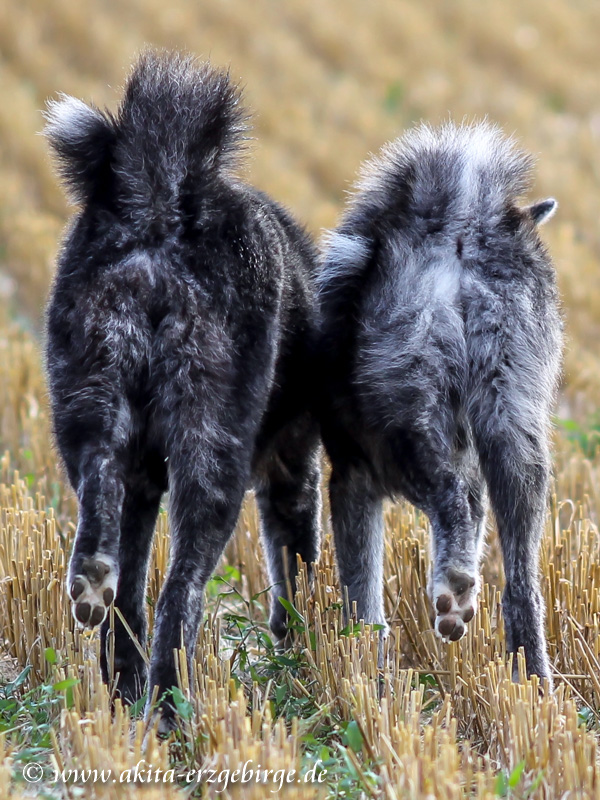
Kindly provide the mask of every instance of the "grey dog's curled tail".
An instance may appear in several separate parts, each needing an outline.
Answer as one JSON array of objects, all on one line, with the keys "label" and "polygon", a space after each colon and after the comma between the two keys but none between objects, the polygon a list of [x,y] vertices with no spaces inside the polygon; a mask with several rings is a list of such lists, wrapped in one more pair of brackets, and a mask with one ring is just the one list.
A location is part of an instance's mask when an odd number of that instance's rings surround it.
[{"label": "grey dog's curled tail", "polygon": [[[485,121],[469,125],[446,124],[438,128],[423,124],[383,147],[380,153],[365,163],[341,224],[327,238],[322,271],[318,279],[321,299],[328,313],[340,313],[351,304],[350,295],[358,293],[377,245],[373,231],[379,231],[379,240],[388,241],[393,238],[399,268],[411,260],[424,266],[432,260],[453,257],[459,247],[459,256],[475,260],[487,257],[489,247],[500,241],[518,199],[529,187],[533,160],[496,126]],[[551,215],[557,204],[552,198],[529,207],[530,224],[538,224]]]}]

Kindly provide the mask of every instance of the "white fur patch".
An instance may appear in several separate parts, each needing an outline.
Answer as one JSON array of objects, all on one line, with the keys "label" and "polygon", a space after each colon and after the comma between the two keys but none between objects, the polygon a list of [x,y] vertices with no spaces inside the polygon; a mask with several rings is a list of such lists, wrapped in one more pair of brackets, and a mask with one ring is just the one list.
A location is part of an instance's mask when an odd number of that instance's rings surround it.
[{"label": "white fur patch", "polygon": [[[88,604],[92,610],[98,607],[103,610],[103,620],[108,612],[108,607],[105,603],[103,595],[107,589],[111,589],[113,594],[113,600],[116,595],[118,579],[117,565],[113,558],[104,554],[96,554],[93,559],[109,568],[101,583],[94,586],[85,574],[69,574],[67,581],[67,588],[70,597],[72,582],[77,581],[83,585],[83,591],[78,594],[76,600],[72,600],[72,614],[79,627],[88,627],[90,623],[82,623],[76,616],[76,607],[82,604]],[[102,620],[96,624],[101,624]]]},{"label": "white fur patch", "polygon": [[[482,171],[487,167],[493,159],[497,150],[496,131],[486,126],[477,126],[472,128],[470,137],[464,137],[463,149],[465,164],[462,172],[463,194],[468,203],[477,201],[479,185]],[[497,190],[501,187],[488,186],[488,191],[495,189]]]},{"label": "white fur patch", "polygon": [[416,194],[432,192],[431,176],[427,170],[423,172],[419,165],[432,154],[439,154],[440,168],[450,170],[460,175],[461,194],[467,210],[470,203],[480,202],[482,187],[487,198],[496,196],[516,198],[527,188],[532,159],[518,148],[514,139],[504,135],[499,127],[486,121],[457,125],[450,122],[436,128],[424,123],[407,132],[401,137],[383,146],[379,154],[367,160],[361,167],[355,190],[355,197],[359,197],[363,192],[388,192],[389,175],[414,166],[416,174],[412,180],[417,188]]},{"label": "white fur patch", "polygon": [[77,98],[62,94],[60,100],[52,100],[47,102],[47,109],[44,115],[47,121],[46,135],[57,136],[72,141],[79,141],[87,135],[90,127],[98,121],[104,121],[102,115]]},{"label": "white fur patch", "polygon": [[368,240],[361,236],[344,235],[335,231],[329,231],[324,238],[324,248],[326,255],[325,265],[317,279],[318,286],[323,286],[330,282],[358,272],[362,269],[369,254]]},{"label": "white fur patch", "polygon": [[439,302],[443,304],[454,304],[460,288],[462,272],[459,262],[455,259],[446,259],[435,264],[431,267],[433,282],[433,297]]},{"label": "white fur patch", "polygon": [[[452,625],[452,620],[460,620],[465,627],[468,622],[464,622],[464,618],[470,619],[474,616],[477,610],[477,599],[479,583],[479,577],[477,574],[475,586],[469,589],[464,595],[462,604],[459,603],[451,586],[446,582],[442,580],[435,581],[432,588],[431,598],[436,614],[434,628],[436,635],[444,641],[448,638],[441,632],[439,626],[444,620],[448,620]],[[437,608],[437,601],[441,596],[451,598],[451,607],[447,610],[441,613]],[[467,632],[464,626],[462,635]]]}]

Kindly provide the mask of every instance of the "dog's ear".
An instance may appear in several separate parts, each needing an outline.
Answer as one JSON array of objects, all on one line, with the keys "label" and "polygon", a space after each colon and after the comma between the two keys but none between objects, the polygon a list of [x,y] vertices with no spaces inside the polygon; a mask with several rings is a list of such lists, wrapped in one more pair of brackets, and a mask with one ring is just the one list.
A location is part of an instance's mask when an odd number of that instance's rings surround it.
[{"label": "dog's ear", "polygon": [[533,204],[525,209],[529,214],[536,225],[542,224],[553,216],[558,206],[557,201],[553,198],[550,198]]},{"label": "dog's ear", "polygon": [[48,140],[57,158],[59,173],[65,185],[67,193],[76,204],[83,204],[97,194],[106,184],[105,179],[109,173],[112,152],[116,137],[116,127],[112,116],[67,95],[61,95],[59,100],[49,101],[44,115],[47,122],[43,133]]}]

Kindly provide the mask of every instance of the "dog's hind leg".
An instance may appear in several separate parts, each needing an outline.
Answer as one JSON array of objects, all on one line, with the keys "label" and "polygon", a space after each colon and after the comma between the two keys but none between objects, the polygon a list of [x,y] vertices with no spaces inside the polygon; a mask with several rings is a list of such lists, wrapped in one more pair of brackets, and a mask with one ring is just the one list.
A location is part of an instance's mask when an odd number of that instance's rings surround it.
[{"label": "dog's hind leg", "polygon": [[334,463],[329,485],[331,515],[339,577],[342,591],[348,602],[345,608],[345,616],[382,626],[381,636],[386,635],[388,628],[383,607],[383,579],[384,533],[381,495],[374,488],[366,467],[345,465]]},{"label": "dog's hind leg", "polygon": [[119,458],[109,445],[95,444],[82,448],[77,468],[78,478],[76,483],[79,502],[79,517],[74,546],[69,564],[67,584],[74,617],[83,626],[94,627],[103,622],[116,593],[119,575],[119,543],[122,506],[125,492],[122,465]]},{"label": "dog's hind leg", "polygon": [[[497,526],[503,555],[506,583],[503,599],[503,609],[508,651],[515,653],[520,647],[524,647],[527,672],[551,680],[551,669],[546,649],[544,626],[545,610],[539,579],[539,550],[544,527],[550,467],[549,435],[551,406],[558,371],[559,335],[551,307],[544,310],[542,294],[535,294],[535,304],[531,300],[531,291],[520,285],[506,288],[507,297],[499,297],[486,290],[473,297],[471,310],[466,320],[471,379],[468,413]],[[513,677],[518,678],[516,655],[513,664]]]},{"label": "dog's hind leg", "polygon": [[411,429],[407,427],[388,434],[405,482],[404,494],[418,507],[427,513],[431,524],[432,536],[432,569],[428,590],[433,609],[435,633],[441,638],[455,642],[466,633],[466,625],[475,615],[480,582],[480,562],[485,520],[483,482],[473,458],[472,445],[468,445],[460,452],[456,450],[454,430],[456,426],[453,412],[445,407],[442,402],[427,407],[424,398],[422,419],[416,420]]},{"label": "dog's hind leg", "polygon": [[[476,479],[469,480],[458,472],[451,470],[442,470],[435,475],[434,489],[426,504],[431,524],[433,539],[432,543],[433,565],[428,591],[434,612],[434,625],[436,634],[442,638],[457,641],[466,633],[466,625],[475,615],[480,584],[480,564],[485,522],[481,482]],[[432,473],[436,472],[436,468],[432,466]]]},{"label": "dog's hind leg", "polygon": [[[140,475],[127,481],[122,510],[118,562],[120,577],[114,602],[115,606],[120,611],[141,648],[145,649],[147,637],[146,588],[148,565],[160,500],[164,486],[159,486],[145,475]],[[115,616],[115,631],[110,630],[108,617],[101,626],[101,666],[104,683],[118,676],[116,687],[118,696],[126,703],[134,703],[144,694],[147,677],[146,663],[135,643],[119,618]],[[114,662],[110,657],[114,652]],[[111,642],[109,635],[115,637]]]},{"label": "dog's hind leg", "polygon": [[298,554],[307,566],[309,580],[312,580],[312,564],[318,560],[320,543],[320,513],[321,509],[320,486],[320,454],[318,446],[318,434],[315,424],[308,418],[289,424],[278,436],[274,447],[270,449],[264,464],[261,464],[256,496],[260,513],[262,539],[266,554],[271,586],[271,604],[270,627],[277,640],[282,643],[288,632],[288,615],[279,598],[293,601]]},{"label": "dog's hind leg", "polygon": [[[492,415],[475,423],[475,427],[483,470],[487,481],[491,504],[495,514],[503,555],[506,583],[502,601],[508,651],[515,653],[522,646],[525,652],[527,675],[536,674],[551,681],[551,673],[544,632],[545,608],[539,585],[539,549],[545,521],[549,465],[548,448],[545,433],[538,421],[531,420],[532,424],[528,425],[523,409],[516,409],[510,431],[497,427],[498,420]],[[513,678],[518,679],[516,655],[513,664]]]},{"label": "dog's hind leg", "polygon": [[[156,608],[149,683],[149,700],[157,686],[162,717],[160,725],[161,732],[167,732],[174,725],[175,709],[167,693],[178,684],[175,650],[185,646],[190,677],[195,654],[198,631],[203,615],[205,585],[212,575],[235,526],[250,476],[251,440],[248,436],[237,436],[230,425],[213,420],[204,424],[195,419],[197,412],[197,408],[187,414],[179,408],[172,418],[172,440],[169,449],[169,512],[171,535],[170,565]],[[153,712],[149,704],[146,713]],[[195,396],[194,405],[200,405]]]}]

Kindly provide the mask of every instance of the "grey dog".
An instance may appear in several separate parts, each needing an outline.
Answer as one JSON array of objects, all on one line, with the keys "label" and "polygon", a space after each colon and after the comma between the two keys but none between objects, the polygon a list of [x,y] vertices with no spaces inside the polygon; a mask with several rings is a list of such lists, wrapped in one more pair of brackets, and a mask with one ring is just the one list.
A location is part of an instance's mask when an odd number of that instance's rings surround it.
[{"label": "grey dog", "polygon": [[379,156],[367,163],[339,227],[330,234],[318,283],[322,316],[322,434],[331,462],[330,501],[340,579],[361,619],[384,626],[382,498],[402,495],[429,516],[434,562],[429,588],[437,634],[444,639],[460,640],[476,610],[487,495],[497,520],[506,576],[503,610],[509,652],[524,647],[528,672],[552,680],[544,632],[544,605],[538,579],[539,546],[544,524],[549,474],[549,425],[560,370],[562,331],[553,266],[535,228],[556,208],[552,199],[521,208],[516,201],[528,186],[532,161],[494,126],[483,123],[434,129],[424,125],[385,147]]},{"label": "grey dog", "polygon": [[[286,634],[286,613],[278,598],[287,595],[286,576],[294,586],[297,554],[309,564],[319,557],[320,473],[318,424],[312,412],[312,349],[317,328],[314,277],[317,253],[307,234],[271,198],[240,181],[234,174],[246,127],[239,92],[225,73],[185,56],[148,52],[140,58],[127,82],[122,102],[115,116],[68,97],[49,106],[47,133],[68,189],[80,208],[64,240],[47,314],[47,366],[55,436],[79,504],[79,520],[68,572],[68,588],[75,618],[84,626],[101,625],[103,677],[109,679],[107,608],[114,602],[142,647],[146,644],[146,579],[160,496],[169,488],[171,554],[169,570],[157,604],[148,693],[156,686],[163,701],[161,727],[169,729],[175,716],[167,692],[177,683],[174,650],[184,644],[191,662],[203,609],[203,591],[233,530],[246,488],[256,487],[272,587],[271,627],[279,638]],[[114,647],[118,694],[133,703],[143,694],[147,678],[143,657],[118,619]]]}]

